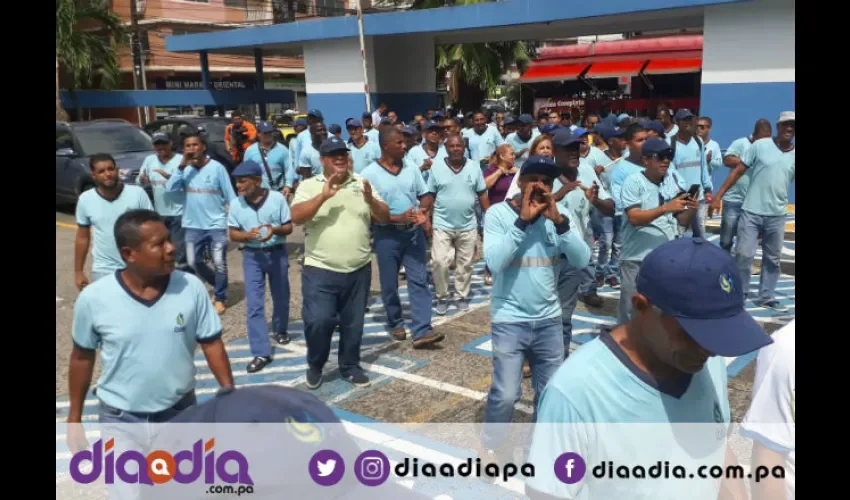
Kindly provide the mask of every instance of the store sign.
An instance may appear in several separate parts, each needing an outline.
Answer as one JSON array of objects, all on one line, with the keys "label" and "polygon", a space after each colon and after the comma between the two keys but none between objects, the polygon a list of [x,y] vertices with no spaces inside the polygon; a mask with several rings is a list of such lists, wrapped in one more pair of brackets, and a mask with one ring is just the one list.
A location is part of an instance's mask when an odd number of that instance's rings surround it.
[{"label": "store sign", "polygon": [[539,98],[534,100],[534,111],[535,117],[540,110],[548,112],[555,111],[560,113],[565,111],[569,112],[574,108],[578,108],[583,113],[585,105],[585,99],[569,99],[547,98]]},{"label": "store sign", "polygon": [[[201,90],[204,88],[200,79],[170,78],[158,78],[155,82],[157,90]],[[256,82],[254,78],[236,79],[229,78],[225,79],[214,79],[209,82],[212,90],[220,91],[225,90],[250,90],[256,88]]]}]

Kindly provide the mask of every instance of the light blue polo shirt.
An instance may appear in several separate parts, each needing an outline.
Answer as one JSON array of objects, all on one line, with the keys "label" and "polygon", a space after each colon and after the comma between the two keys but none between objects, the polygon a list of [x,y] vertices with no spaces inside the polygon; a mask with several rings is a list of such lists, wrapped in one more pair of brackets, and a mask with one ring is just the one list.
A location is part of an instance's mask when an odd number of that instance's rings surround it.
[{"label": "light blue polo shirt", "polygon": [[674,124],[669,132],[665,131],[665,141],[670,145],[672,140],[673,140],[678,133],[679,129],[678,125]]},{"label": "light blue polo shirt", "polygon": [[641,262],[652,250],[676,238],[678,234],[678,222],[672,213],[666,213],[655,219],[646,226],[634,226],[628,222],[627,212],[631,208],[636,207],[642,210],[648,210],[656,208],[670,201],[676,196],[682,192],[669,175],[665,176],[660,185],[656,185],[648,179],[644,173],[640,172],[632,175],[624,182],[621,195],[621,199],[624,207],[624,214],[622,224],[622,246],[620,260]]},{"label": "light blue polo shirt", "polygon": [[[591,257],[590,247],[583,241],[580,232],[571,230],[560,234],[552,221],[542,216],[526,226],[519,219],[519,211],[506,200],[489,207],[484,222],[483,250],[485,261],[493,276],[491,312],[491,322],[496,323],[512,323],[560,317],[562,313],[557,291],[557,279],[562,255],[566,255],[567,261],[578,268],[586,267]],[[567,210],[558,204],[559,212],[569,218]]]},{"label": "light blue polo shirt", "polygon": [[504,143],[503,139],[496,128],[488,126],[482,134],[477,133],[474,128],[470,128],[464,137],[468,139],[469,146],[470,158],[477,163],[490,157],[495,151],[497,147]]},{"label": "light blue polo shirt", "polygon": [[712,183],[711,176],[708,170],[704,150],[701,146],[701,141],[692,136],[688,144],[681,143],[677,138],[673,139],[676,143],[675,157],[673,161],[676,170],[681,179],[686,185],[682,188],[686,190],[692,185],[697,184],[701,186],[698,199],[703,201],[705,191],[712,191]]},{"label": "light blue polo shirt", "polygon": [[368,180],[372,187],[376,189],[384,201],[389,207],[391,215],[399,215],[411,208],[418,209],[419,205],[419,198],[427,193],[426,185],[418,169],[409,165],[403,165],[400,171],[395,176],[377,162],[373,162],[362,171],[361,176]]},{"label": "light blue polo shirt", "polygon": [[96,188],[89,189],[80,195],[76,208],[76,222],[79,227],[93,227],[92,260],[92,270],[96,273],[106,273],[126,267],[119,250],[114,235],[114,228],[116,220],[125,212],[136,209],[154,209],[146,192],[141,187],[123,184],[119,196],[111,201],[107,200],[100,195]]},{"label": "light blue polo shirt", "polygon": [[184,228],[207,230],[226,230],[227,211],[226,206],[236,196],[227,171],[224,166],[211,158],[200,170],[193,166],[186,166],[182,172],[178,169],[168,182],[166,186],[169,191],[183,191],[186,195],[182,224]]},{"label": "light blue polo shirt", "polygon": [[[527,486],[556,498],[581,499],[677,499],[717,500],[720,479],[695,479],[653,478],[648,473],[642,478],[618,478],[615,471],[612,479],[594,477],[593,470],[604,462],[613,462],[614,467],[642,465],[645,472],[658,462],[685,467],[686,472],[697,475],[700,466],[723,466],[726,448],[726,436],[731,417],[727,392],[727,373],[723,357],[711,357],[699,372],[673,380],[660,381],[637,367],[608,333],[604,333],[573,352],[550,379],[539,400],[537,418],[528,461],[535,465],[535,476],[527,480]],[[581,455],[586,465],[586,475],[575,484],[566,484],[557,478],[553,465],[558,457],[567,451]]]},{"label": "light blue polo shirt", "polygon": [[[516,154],[515,166],[519,169],[529,156],[531,147],[535,139],[540,135],[541,135],[537,127],[533,127],[531,136],[528,141],[523,141],[516,132],[507,135],[504,142],[511,146]],[[521,155],[517,154],[524,149],[527,150]]]},{"label": "light blue polo shirt", "polygon": [[755,215],[770,216],[784,216],[787,210],[789,186],[795,178],[795,148],[788,152],[783,152],[776,144],[773,137],[761,139],[753,143],[743,156],[742,161],[752,173],[749,187],[742,209]]},{"label": "light blue polo shirt", "polygon": [[367,131],[364,131],[364,133],[369,139],[371,141],[376,144],[379,144],[379,131],[375,128],[373,128]]},{"label": "light blue polo shirt", "polygon": [[176,270],[171,273],[166,290],[158,299],[146,301],[132,294],[117,273],[105,277],[87,286],[80,294],[75,304],[72,337],[75,345],[86,350],[100,349],[102,372],[97,384],[97,397],[109,406],[126,411],[152,413],[169,409],[195,387],[195,350],[198,342],[211,342],[221,337],[222,325],[219,315],[215,312],[204,284],[196,276]]},{"label": "light blue polo shirt", "polygon": [[318,150],[313,147],[312,143],[305,145],[302,149],[300,159],[296,168],[304,168],[308,167],[312,169],[313,176],[320,175],[323,173],[323,166],[321,162],[321,156]]},{"label": "light blue polo shirt", "polygon": [[269,189],[280,190],[286,187],[292,187],[295,179],[295,170],[291,163],[291,156],[287,147],[282,144],[275,142],[270,150],[266,151],[266,160],[274,185],[269,184],[269,176],[266,171],[264,163],[261,155],[259,142],[256,142],[247,149],[244,156],[245,161],[253,161],[261,165],[263,171],[262,180],[262,188]]},{"label": "light blue polo shirt", "polygon": [[445,231],[463,231],[474,230],[478,227],[475,212],[475,199],[487,191],[482,171],[479,164],[473,160],[467,159],[463,168],[458,173],[447,164],[448,158],[436,163],[432,165],[427,183],[427,192],[432,193],[436,196],[433,208],[433,227]]},{"label": "light blue polo shirt", "polygon": [[602,151],[594,146],[590,146],[588,152],[587,156],[582,158],[590,167],[594,168],[598,166],[604,166],[611,162],[610,158]]},{"label": "light blue polo shirt", "polygon": [[[747,168],[742,176],[738,180],[723,196],[723,201],[733,203],[743,203],[747,191],[751,180],[752,169]],[[732,142],[726,152],[726,156],[733,156],[742,159],[752,143],[750,137],[742,137]]]},{"label": "light blue polo shirt", "polygon": [[615,215],[622,215],[624,206],[622,202],[621,195],[623,184],[628,177],[635,173],[644,171],[645,167],[641,164],[636,163],[626,158],[612,167],[610,175],[610,193],[615,203]]},{"label": "light blue polo shirt", "polygon": [[176,153],[173,158],[163,165],[155,153],[147,157],[142,164],[139,175],[136,181],[138,184],[143,171],[151,184],[155,210],[163,217],[181,216],[183,212],[183,208],[185,201],[185,194],[181,192],[171,192],[167,191],[166,186],[168,179],[154,170],[161,169],[172,175],[177,171],[182,159],[182,155]]},{"label": "light blue polo shirt", "polygon": [[[253,228],[268,224],[275,226],[280,226],[291,222],[290,208],[283,194],[278,191],[268,190],[266,195],[255,206],[245,200],[244,195],[231,200],[228,217],[228,226],[244,232],[250,232]],[[273,235],[268,241],[262,243],[254,240],[245,242],[246,246],[254,248],[270,247],[285,244],[286,240],[284,236]]]},{"label": "light blue polo shirt", "polygon": [[436,155],[431,157],[422,144],[420,144],[411,148],[406,154],[404,160],[405,164],[413,166],[419,171],[426,183],[430,174],[430,169],[425,171],[419,170],[426,159],[430,158],[432,161],[432,166],[441,161],[448,156],[444,143],[439,145]]},{"label": "light blue polo shirt", "polygon": [[353,169],[355,173],[360,173],[371,164],[381,157],[381,150],[378,144],[377,139],[373,141],[366,135],[367,140],[359,149],[354,143],[349,141],[348,146],[353,164]]},{"label": "light blue polo shirt", "polygon": [[[566,209],[571,223],[571,228],[582,236],[589,245],[593,245],[593,233],[589,230],[590,220],[590,213],[592,206],[581,188],[576,188],[565,195],[558,203]],[[582,159],[579,165],[577,179],[584,187],[589,188],[595,183],[599,186],[598,199],[603,200],[611,199],[611,197],[596,174],[592,166]],[[555,178],[553,185],[552,193],[558,192],[563,185],[560,178]]]}]

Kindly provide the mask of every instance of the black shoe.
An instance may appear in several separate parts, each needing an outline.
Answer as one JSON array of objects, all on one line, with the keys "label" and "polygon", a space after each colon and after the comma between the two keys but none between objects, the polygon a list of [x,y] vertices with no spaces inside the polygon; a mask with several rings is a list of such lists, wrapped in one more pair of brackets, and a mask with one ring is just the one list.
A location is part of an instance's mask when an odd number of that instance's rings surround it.
[{"label": "black shoe", "polygon": [[250,373],[254,373],[259,371],[272,362],[272,357],[261,357],[257,356],[247,366],[246,372]]},{"label": "black shoe", "polygon": [[349,382],[358,387],[367,387],[370,385],[370,381],[368,377],[361,371],[357,371],[344,377],[345,380]]},{"label": "black shoe", "polygon": [[287,332],[280,332],[282,333],[278,333],[274,334],[274,340],[280,345],[285,345],[289,343],[290,343],[291,339]]},{"label": "black shoe", "polygon": [[311,390],[315,390],[319,388],[322,384],[322,375],[321,371],[313,368],[308,368],[306,375],[306,384],[307,388]]},{"label": "black shoe", "polygon": [[593,307],[602,307],[604,303],[602,298],[595,292],[590,293],[586,294],[580,299],[587,305]]}]

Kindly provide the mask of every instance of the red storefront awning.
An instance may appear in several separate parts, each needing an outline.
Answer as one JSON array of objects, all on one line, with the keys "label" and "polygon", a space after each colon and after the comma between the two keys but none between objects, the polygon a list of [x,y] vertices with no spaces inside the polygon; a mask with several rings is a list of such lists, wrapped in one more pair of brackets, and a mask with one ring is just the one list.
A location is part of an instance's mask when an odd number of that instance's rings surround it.
[{"label": "red storefront awning", "polygon": [[603,62],[593,63],[585,76],[589,78],[611,78],[624,76],[631,77],[638,75],[646,62],[645,60],[633,60],[631,61]]},{"label": "red storefront awning", "polygon": [[535,82],[565,80],[576,80],[581,73],[588,65],[588,63],[580,63],[578,64],[560,64],[532,66],[519,78],[523,82]]},{"label": "red storefront awning", "polygon": [[702,59],[656,59],[651,61],[644,70],[644,73],[648,75],[657,74],[665,74],[692,73],[701,71],[702,63]]}]

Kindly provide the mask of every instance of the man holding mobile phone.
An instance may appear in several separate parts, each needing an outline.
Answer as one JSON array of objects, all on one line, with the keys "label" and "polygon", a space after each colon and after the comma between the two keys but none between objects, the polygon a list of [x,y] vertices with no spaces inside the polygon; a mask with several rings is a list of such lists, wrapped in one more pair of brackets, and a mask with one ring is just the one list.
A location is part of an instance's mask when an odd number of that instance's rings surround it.
[{"label": "man holding mobile phone", "polygon": [[667,242],[677,238],[679,231],[679,226],[686,227],[691,223],[698,205],[697,200],[684,191],[668,172],[673,155],[672,148],[661,138],[650,138],[645,141],[641,150],[641,158],[645,167],[643,171],[632,174],[624,181],[620,197],[624,208],[623,246],[620,266],[621,276],[621,294],[619,303],[618,324],[625,324],[630,320],[632,311],[632,298],[636,292],[636,282],[642,261],[651,251]]}]

